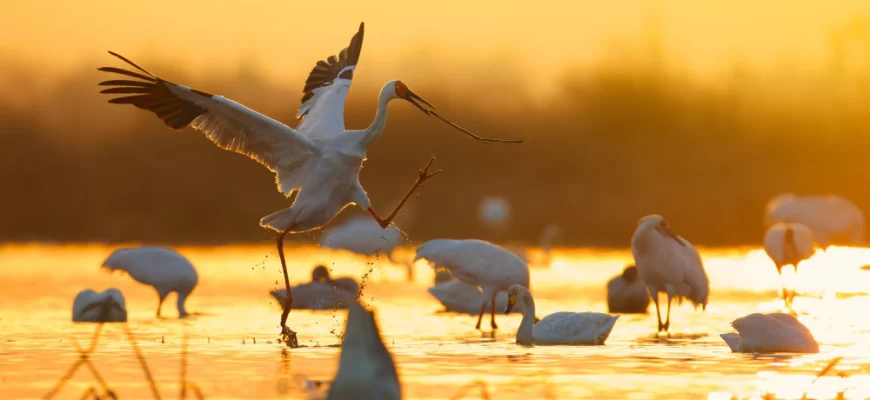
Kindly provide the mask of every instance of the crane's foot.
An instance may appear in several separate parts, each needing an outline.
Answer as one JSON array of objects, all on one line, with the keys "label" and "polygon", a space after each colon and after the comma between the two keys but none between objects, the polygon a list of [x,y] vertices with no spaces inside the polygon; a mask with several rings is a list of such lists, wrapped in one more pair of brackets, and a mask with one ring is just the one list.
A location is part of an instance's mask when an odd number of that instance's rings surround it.
[{"label": "crane's foot", "polygon": [[491,323],[491,327],[493,330],[497,330],[498,328],[497,323],[496,325],[495,321],[492,321]]},{"label": "crane's foot", "polygon": [[665,322],[663,326],[663,330],[670,335],[669,328],[669,320]]},{"label": "crane's foot", "polygon": [[280,340],[284,343],[291,348],[298,348],[299,346],[296,332],[291,330],[285,324],[282,328],[281,338]]}]

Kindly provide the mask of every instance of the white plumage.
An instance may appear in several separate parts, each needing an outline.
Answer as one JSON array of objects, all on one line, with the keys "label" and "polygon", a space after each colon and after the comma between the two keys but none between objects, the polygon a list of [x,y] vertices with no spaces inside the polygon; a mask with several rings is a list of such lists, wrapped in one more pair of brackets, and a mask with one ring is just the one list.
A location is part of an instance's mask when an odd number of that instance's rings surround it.
[{"label": "white plumage", "polygon": [[391,355],[384,345],[373,313],[362,308],[357,302],[353,302],[350,306],[339,362],[339,366],[327,398],[331,400],[357,399],[362,400],[396,400],[401,399],[401,388],[394,362]]},{"label": "white plumage", "polygon": [[260,225],[278,231],[276,243],[284,272],[285,286],[289,294],[281,318],[282,336],[291,347],[297,345],[294,332],[287,327],[286,320],[293,301],[283,248],[283,238],[291,232],[300,232],[320,228],[331,220],[345,207],[355,204],[368,211],[381,226],[386,228],[409,197],[424,181],[441,171],[429,172],[434,157],[420,173],[417,180],[391,214],[384,218],[377,214],[359,180],[359,172],[366,157],[366,151],[384,130],[387,116],[387,104],[395,98],[407,100],[426,114],[438,118],[477,140],[483,141],[522,142],[483,138],[448,121],[432,110],[432,105],[414,93],[401,81],[388,81],[380,92],[375,119],[368,128],[361,130],[346,130],[343,117],[345,101],[362,48],[364,29],[362,22],[348,47],[335,56],[319,61],[309,74],[304,87],[302,101],[297,117],[303,118],[296,130],[226,98],[176,84],[158,77],[120,55],[109,52],[140,72],[105,66],[98,70],[129,78],[100,82],[104,86],[111,86],[100,93],[123,95],[109,100],[112,104],[129,104],[152,112],[170,128],[179,129],[189,126],[201,132],[221,148],[243,154],[260,163],[276,174],[278,190],[294,199],[290,207],[262,217]]},{"label": "white plumage", "polygon": [[[294,307],[298,309],[323,310],[345,309],[358,298],[359,290],[359,285],[353,278],[349,277],[332,278],[325,266],[320,265],[312,269],[312,281],[292,287],[294,299]],[[286,289],[277,289],[270,292],[273,297],[282,305],[286,303]]]},{"label": "white plumage", "polygon": [[778,272],[781,274],[782,266],[791,265],[797,270],[798,263],[809,258],[815,253],[813,236],[809,228],[801,224],[795,223],[778,223],[771,226],[767,231],[764,238],[764,248],[766,253],[774,262]]},{"label": "white plumage", "polygon": [[[437,283],[433,286],[428,288],[428,292],[440,302],[445,308],[444,312],[453,312],[474,315],[478,314],[483,305],[482,300],[482,293],[479,287],[464,282],[456,278],[452,278],[446,281]],[[495,306],[497,310],[504,309],[507,305],[507,292],[501,292],[496,295],[496,301]],[[521,313],[524,308],[522,304],[518,304],[511,312]]]},{"label": "white plumage", "polygon": [[[708,302],[709,281],[698,252],[689,242],[673,233],[661,215],[649,215],[640,219],[636,230],[632,238],[632,251],[638,272],[656,306],[658,321],[658,332],[669,330],[670,307],[674,297],[679,301],[684,298],[692,302],[694,306],[705,308]],[[658,292],[666,292],[668,300],[668,308],[666,322],[662,324],[658,299]]]},{"label": "white plumage", "polygon": [[522,320],[516,336],[516,343],[524,345],[601,345],[605,342],[619,317],[602,313],[586,312],[581,313],[571,312],[558,312],[546,316],[535,324],[535,306],[533,297],[526,288],[519,285],[512,285],[508,290],[508,303],[505,313],[510,312],[514,305],[522,303],[525,307]]},{"label": "white plumage", "polygon": [[193,265],[184,257],[175,251],[167,248],[157,247],[141,247],[137,248],[127,248],[115,250],[103,263],[102,267],[110,271],[122,271],[127,273],[138,282],[152,286],[158,292],[159,302],[157,309],[157,316],[159,317],[162,304],[169,293],[176,292],[177,296],[177,307],[180,318],[188,315],[185,306],[186,299],[196,287],[198,280],[198,275]]},{"label": "white plumage", "polygon": [[735,320],[731,324],[738,333],[730,333],[720,335],[733,352],[764,353],[784,352],[797,353],[818,353],[819,348],[817,343],[809,329],[791,315],[780,313],[763,314],[759,313],[754,313]]},{"label": "white plumage", "polygon": [[427,242],[417,248],[415,260],[425,259],[437,266],[446,268],[458,279],[472,285],[481,287],[481,305],[476,329],[480,329],[480,325],[487,305],[491,307],[491,327],[496,330],[495,315],[495,297],[499,292],[507,290],[511,285],[517,284],[529,287],[529,271],[526,263],[510,251],[490,243],[478,240],[462,240],[436,239]]},{"label": "white plumage", "polygon": [[809,228],[816,243],[823,249],[835,243],[858,245],[863,244],[864,238],[864,216],[862,210],[850,201],[842,197],[834,195],[820,196],[800,196],[790,193],[786,193],[778,196],[769,201],[766,207],[766,221],[768,225],[780,222],[801,224]]},{"label": "white plumage", "polygon": [[403,264],[407,268],[409,281],[413,279],[413,271],[411,262],[399,262],[394,259],[394,250],[401,245],[405,238],[403,232],[393,225],[389,226],[385,229],[369,216],[361,216],[350,219],[346,222],[327,231],[321,236],[319,241],[321,246],[329,248],[348,251],[365,256],[375,256],[381,254],[387,257],[390,262]]},{"label": "white plumage", "polygon": [[625,268],[622,274],[616,276],[607,282],[607,294],[608,312],[613,313],[646,313],[649,302],[649,295],[646,287],[643,282],[638,276],[637,268],[633,265]]},{"label": "white plumage", "polygon": [[72,312],[72,320],[75,322],[127,322],[127,312],[124,298],[122,294],[118,289],[110,288],[103,292],[98,293],[90,289],[86,289],[78,293],[74,300]]}]

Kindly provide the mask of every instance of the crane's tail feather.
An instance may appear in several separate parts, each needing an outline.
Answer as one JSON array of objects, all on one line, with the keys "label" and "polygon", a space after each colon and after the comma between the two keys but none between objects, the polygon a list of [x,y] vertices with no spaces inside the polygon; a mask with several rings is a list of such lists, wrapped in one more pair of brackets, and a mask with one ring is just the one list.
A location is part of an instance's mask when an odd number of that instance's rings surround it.
[{"label": "crane's tail feather", "polygon": [[272,229],[278,232],[281,232],[291,225],[293,221],[292,207],[272,213],[260,219],[260,226]]}]

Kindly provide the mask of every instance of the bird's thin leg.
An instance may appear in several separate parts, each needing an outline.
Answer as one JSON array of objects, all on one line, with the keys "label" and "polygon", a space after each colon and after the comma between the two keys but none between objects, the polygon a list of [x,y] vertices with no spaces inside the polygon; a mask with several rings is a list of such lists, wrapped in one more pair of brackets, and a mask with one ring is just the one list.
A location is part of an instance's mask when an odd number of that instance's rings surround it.
[{"label": "bird's thin leg", "polygon": [[657,318],[658,324],[658,328],[657,333],[662,331],[663,330],[663,326],[660,315],[660,310],[659,303],[658,294],[656,291],[655,293],[651,293],[651,296],[654,302],[656,309]]},{"label": "bird's thin leg", "polygon": [[282,314],[281,317],[282,339],[286,344],[292,348],[298,347],[298,341],[295,332],[289,329],[286,324],[287,319],[293,303],[293,299],[289,282],[289,278],[287,270],[285,257],[283,249],[283,244],[285,236],[297,225],[293,222],[290,226],[278,234],[276,242],[280,260],[282,265],[286,290],[286,296]]},{"label": "bird's thin leg", "polygon": [[383,229],[386,229],[391,223],[405,203],[416,190],[421,186],[423,182],[444,171],[439,170],[429,174],[429,170],[432,164],[435,160],[434,156],[427,164],[424,169],[419,171],[419,175],[417,179],[390,215],[386,218],[381,218],[371,205],[367,210]]},{"label": "bird's thin leg", "polygon": [[156,314],[157,318],[160,318],[161,316],[161,311],[162,305],[164,301],[166,296],[164,295],[160,295]]},{"label": "bird's thin leg", "polygon": [[479,315],[479,316],[475,329],[479,330],[481,325],[483,315],[485,314],[486,305],[484,301],[482,305],[481,304],[481,309]]},{"label": "bird's thin leg", "polygon": [[496,307],[496,294],[499,292],[493,292],[491,300],[491,327],[494,331],[498,328],[495,321]]},{"label": "bird's thin leg", "polygon": [[666,321],[663,326],[664,330],[668,333],[668,336],[670,336],[669,328],[670,316],[672,297],[669,293],[668,297],[667,312]]}]

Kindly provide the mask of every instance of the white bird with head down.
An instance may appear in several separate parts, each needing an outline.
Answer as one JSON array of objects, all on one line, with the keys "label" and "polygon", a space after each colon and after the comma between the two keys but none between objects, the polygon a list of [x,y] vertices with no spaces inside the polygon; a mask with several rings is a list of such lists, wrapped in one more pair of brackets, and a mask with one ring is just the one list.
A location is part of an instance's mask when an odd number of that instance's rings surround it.
[{"label": "white bird with head down", "polygon": [[375,119],[367,129],[347,130],[344,123],[344,109],[345,101],[362,48],[364,25],[360,24],[348,47],[335,56],[318,62],[309,74],[297,117],[303,119],[295,129],[254,111],[226,98],[173,83],[158,77],[116,53],[109,52],[140,72],[105,66],[99,70],[138,79],[112,80],[99,83],[110,87],[100,93],[125,95],[108,101],[117,104],[129,104],[153,112],[170,128],[179,129],[189,126],[203,133],[218,146],[247,156],[261,163],[275,173],[277,186],[282,193],[292,198],[290,207],[262,218],[260,224],[277,232],[277,248],[284,272],[284,282],[289,294],[280,321],[283,340],[292,347],[297,346],[296,334],[285,323],[293,302],[283,249],[283,238],[291,232],[301,232],[319,228],[327,223],[348,205],[355,204],[366,210],[383,228],[387,227],[410,196],[424,182],[441,171],[429,172],[434,158],[429,161],[405,196],[388,216],[382,217],[374,210],[358,176],[368,149],[384,130],[387,116],[387,104],[393,99],[404,99],[428,115],[442,120],[477,140],[488,142],[501,140],[480,137],[448,121],[432,110],[433,106],[412,91],[401,81],[388,81],[380,91]]},{"label": "white bird with head down", "polygon": [[[679,302],[684,298],[689,300],[696,306],[701,306],[704,310],[708,302],[709,281],[698,252],[689,242],[673,233],[664,218],[659,215],[649,215],[640,219],[636,230],[632,238],[632,251],[639,276],[646,285],[656,307],[658,322],[658,332],[669,331],[671,301],[676,297]],[[658,296],[659,292],[665,292],[668,300],[667,320],[662,324]]]},{"label": "white bird with head down", "polygon": [[397,261],[394,256],[394,250],[401,245],[404,239],[404,233],[394,225],[384,228],[379,223],[367,216],[353,218],[329,230],[322,235],[319,240],[321,246],[339,250],[345,250],[368,257],[384,254],[391,263],[404,265],[407,270],[407,276],[409,281],[413,280],[413,264],[407,261]]},{"label": "white bird with head down", "polygon": [[86,289],[78,293],[74,300],[72,315],[73,322],[127,322],[127,312],[123,295],[118,289],[110,288],[100,294],[90,289]]},{"label": "white bird with head down", "polygon": [[[327,268],[321,264],[312,269],[312,281],[292,287],[294,294],[294,306],[298,309],[324,310],[347,309],[351,303],[356,301],[359,295],[359,285],[353,278],[349,277],[332,278]],[[286,289],[271,290],[271,294],[282,306],[286,301]]]},{"label": "white bird with head down", "polygon": [[183,256],[171,249],[159,247],[140,247],[138,248],[128,248],[115,250],[103,263],[101,267],[111,271],[120,271],[127,272],[135,281],[154,287],[159,297],[159,303],[157,309],[157,315],[159,318],[162,304],[169,293],[176,292],[179,317],[186,317],[188,314],[185,308],[186,299],[197,285],[198,275],[192,264]]},{"label": "white bird with head down", "polygon": [[819,353],[819,347],[810,330],[794,317],[783,313],[772,313],[768,314],[754,313],[747,316],[734,320],[731,324],[738,333],[730,333],[720,335],[733,352],[766,353],[784,352],[799,353]]},{"label": "white bird with head down", "polygon": [[588,312],[558,312],[546,316],[535,324],[535,306],[533,297],[526,288],[520,285],[512,285],[508,290],[508,301],[505,313],[509,313],[516,304],[521,301],[524,306],[523,317],[516,336],[516,343],[524,345],[601,345],[605,342],[619,317],[602,313]]},{"label": "white bird with head down", "polygon": [[436,239],[426,242],[417,248],[415,261],[419,259],[425,259],[437,266],[448,269],[457,278],[469,284],[481,287],[482,291],[479,317],[475,329],[480,329],[482,319],[488,304],[491,311],[491,329],[497,329],[495,318],[496,295],[502,291],[506,291],[511,285],[518,284],[525,287],[529,287],[529,271],[526,263],[513,253],[496,245],[480,240],[462,240]]}]

